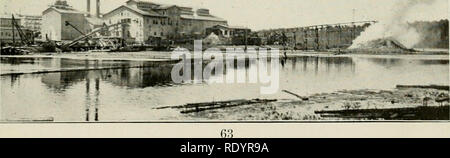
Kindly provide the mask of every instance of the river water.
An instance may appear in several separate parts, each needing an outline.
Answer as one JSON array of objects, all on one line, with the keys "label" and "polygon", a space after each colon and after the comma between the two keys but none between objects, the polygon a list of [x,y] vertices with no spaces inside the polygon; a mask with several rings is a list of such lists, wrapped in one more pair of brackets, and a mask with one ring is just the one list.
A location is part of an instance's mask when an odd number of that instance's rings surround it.
[{"label": "river water", "polygon": [[[430,84],[449,85],[449,61],[448,56],[423,56],[417,55],[387,56],[354,55],[350,56],[308,55],[300,55],[280,59],[280,85],[279,92],[271,95],[262,95],[259,88],[265,84],[244,83],[228,84],[210,84],[206,83],[190,84],[174,84],[170,76],[174,62],[162,62],[119,60],[96,60],[41,57],[17,58],[1,57],[1,89],[0,120],[4,121],[27,120],[38,120],[44,118],[52,118],[55,122],[114,121],[138,121],[175,120],[182,116],[179,112],[172,110],[155,110],[154,107],[192,103],[240,99],[268,98],[273,99],[294,99],[294,97],[281,91],[286,90],[305,96],[319,93],[334,92],[338,90],[371,89],[392,89],[399,84],[415,84],[426,85]],[[256,68],[256,63],[249,63],[244,68],[238,67],[232,67],[238,71],[244,71]],[[48,71],[52,73],[33,73],[39,71]]]}]

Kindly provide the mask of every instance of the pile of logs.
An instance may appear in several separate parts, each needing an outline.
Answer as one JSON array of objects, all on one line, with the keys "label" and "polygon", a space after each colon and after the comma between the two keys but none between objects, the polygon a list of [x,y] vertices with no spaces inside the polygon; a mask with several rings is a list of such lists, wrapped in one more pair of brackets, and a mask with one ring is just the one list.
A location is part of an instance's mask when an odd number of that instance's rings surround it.
[{"label": "pile of logs", "polygon": [[180,112],[184,114],[191,113],[193,113],[210,110],[227,108],[241,106],[254,104],[275,102],[278,100],[274,99],[255,99],[249,100],[241,99],[243,100],[239,100],[221,101],[215,102],[195,103],[191,103],[183,105],[177,106],[169,106],[154,108],[157,109],[165,109],[169,108],[174,109],[184,109]]}]

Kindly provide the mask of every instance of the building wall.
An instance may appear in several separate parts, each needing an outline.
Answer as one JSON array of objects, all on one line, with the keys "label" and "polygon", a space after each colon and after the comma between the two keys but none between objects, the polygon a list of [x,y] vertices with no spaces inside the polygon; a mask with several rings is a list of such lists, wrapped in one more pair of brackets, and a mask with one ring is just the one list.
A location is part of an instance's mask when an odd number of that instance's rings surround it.
[{"label": "building wall", "polygon": [[[180,35],[190,35],[195,34],[202,35],[204,38],[206,32],[206,28],[221,24],[222,25],[227,25],[227,21],[213,21],[201,20],[185,19],[181,18],[181,14],[186,14],[182,7],[170,7],[162,9],[151,9],[154,11],[165,17],[156,16],[152,16],[142,15],[133,11],[128,8],[124,7],[120,7],[112,12],[107,14],[103,18],[106,23],[110,25],[115,24],[125,19],[130,19],[130,25],[123,31],[128,33],[131,38],[134,38],[136,43],[149,43],[152,39],[156,38],[167,39],[172,39],[172,37],[177,37]],[[111,34],[122,38],[122,29],[115,29],[115,31]],[[127,5],[130,7],[139,7],[137,3],[130,1]],[[140,6],[141,10],[150,9],[152,4],[148,3],[149,6]],[[189,10],[190,8],[184,8]],[[194,14],[192,11],[190,13]]]},{"label": "building wall", "polygon": [[165,38],[170,38],[178,35],[182,31],[181,28],[182,28],[180,16],[179,15],[181,14],[181,10],[177,7],[173,7],[169,8],[161,10],[157,10],[157,12],[165,16],[167,16],[167,18],[160,19],[164,21],[163,25],[160,25],[161,32],[163,32],[164,36],[160,36],[164,39]]},{"label": "building wall", "polygon": [[187,34],[199,34],[203,36],[207,35],[206,34],[206,28],[210,28],[217,25],[227,25],[227,22],[223,21],[211,21],[203,20],[185,19],[181,19],[182,28],[181,31]]},{"label": "building wall", "polygon": [[88,33],[87,30],[91,29],[86,27],[90,26],[89,25],[83,14],[73,14],[63,13],[65,14],[61,14],[61,40],[73,40],[83,35],[71,26],[66,26],[65,23],[67,21],[69,22],[85,34]]},{"label": "building wall", "polygon": [[144,18],[144,24],[145,26],[143,28],[144,33],[144,37],[145,41],[147,41],[152,37],[158,37],[163,38],[167,37],[167,36],[171,30],[170,26],[168,26],[166,18],[152,17],[147,16],[145,17]]},{"label": "building wall", "polygon": [[[115,37],[124,37],[128,39],[132,39],[136,40],[136,42],[140,43],[145,41],[144,32],[143,32],[145,24],[144,17],[134,12],[124,8],[121,8],[103,17],[105,22],[109,25],[111,25],[119,23],[123,21],[124,20],[128,20],[129,22],[127,27],[122,30],[122,28],[109,28],[114,30],[112,34]],[[124,36],[123,34],[124,31]]]},{"label": "building wall", "polygon": [[[62,13],[55,10],[49,10],[43,14],[42,19],[41,35],[43,40],[45,40],[47,36],[49,40],[60,41],[73,40],[81,36],[90,32],[94,27],[94,25],[90,24],[86,19],[85,15],[81,13]],[[73,25],[83,33],[78,32],[77,30],[70,26],[66,26],[65,23],[66,21]]]},{"label": "building wall", "polygon": [[[9,17],[5,18],[7,17],[4,17],[0,18],[0,27],[12,27],[12,17]],[[21,24],[21,19],[18,19],[16,16],[15,19],[16,23]]]},{"label": "building wall", "polygon": [[24,15],[20,15],[21,19],[22,19],[21,24],[24,28],[28,29],[35,32],[40,32],[41,30],[42,21],[42,17],[38,16],[32,16]]},{"label": "building wall", "polygon": [[[12,25],[12,18],[1,18],[0,21],[0,39],[2,43],[12,43],[13,36]],[[20,36],[16,28],[14,31],[14,37],[17,43],[18,42],[20,41]],[[21,21],[20,19],[15,19],[15,20],[19,25]]]},{"label": "building wall", "polygon": [[61,33],[62,25],[63,25],[61,21],[61,14],[53,10],[43,14],[42,21],[42,26],[43,26],[41,30],[42,30],[41,35],[42,33],[42,39],[45,40],[46,40],[46,38],[50,39],[48,40],[61,41]]},{"label": "building wall", "polygon": [[[13,35],[12,37],[13,33],[12,28],[0,27],[0,41],[3,43],[12,43],[13,41]],[[15,42],[20,42],[20,36],[18,32],[16,31],[18,30],[13,30],[15,31],[14,34]]]}]

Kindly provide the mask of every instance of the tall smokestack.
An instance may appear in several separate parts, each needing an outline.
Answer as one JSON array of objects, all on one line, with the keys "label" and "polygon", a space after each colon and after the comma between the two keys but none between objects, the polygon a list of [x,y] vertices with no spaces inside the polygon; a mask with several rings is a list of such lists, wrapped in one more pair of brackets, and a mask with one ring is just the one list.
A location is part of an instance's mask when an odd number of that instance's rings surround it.
[{"label": "tall smokestack", "polygon": [[86,10],[88,14],[89,17],[91,13],[91,1],[89,0],[87,0],[87,10]]},{"label": "tall smokestack", "polygon": [[99,19],[100,17],[100,0],[96,0],[96,15]]}]

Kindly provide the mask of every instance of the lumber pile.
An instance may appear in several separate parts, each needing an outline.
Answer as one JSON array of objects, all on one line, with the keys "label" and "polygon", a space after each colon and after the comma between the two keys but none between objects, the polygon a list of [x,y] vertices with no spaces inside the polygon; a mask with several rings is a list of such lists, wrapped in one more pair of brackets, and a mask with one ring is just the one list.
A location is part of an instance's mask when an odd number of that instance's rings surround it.
[{"label": "lumber pile", "polygon": [[441,85],[397,85],[396,88],[414,88],[429,89],[444,90],[448,90],[446,91],[450,90],[449,86]]},{"label": "lumber pile", "polygon": [[375,109],[357,109],[339,110],[319,111],[315,111],[316,114],[320,114],[321,117],[325,117],[355,119],[366,119],[373,120],[377,119],[392,120],[449,120],[449,105],[445,106],[425,106],[402,108],[397,108]]},{"label": "lumber pile", "polygon": [[169,109],[167,108],[176,109],[184,109],[179,112],[183,114],[191,113],[195,113],[203,111],[218,109],[228,108],[240,106],[255,104],[264,103],[276,102],[278,100],[274,99],[257,99],[247,100],[243,99],[241,100],[235,100],[223,101],[213,102],[195,103],[191,103],[183,105],[175,106],[169,106],[154,108],[157,109]]}]

